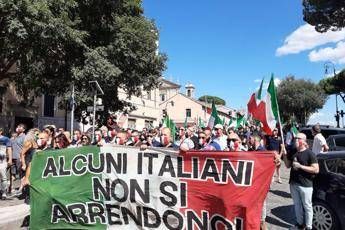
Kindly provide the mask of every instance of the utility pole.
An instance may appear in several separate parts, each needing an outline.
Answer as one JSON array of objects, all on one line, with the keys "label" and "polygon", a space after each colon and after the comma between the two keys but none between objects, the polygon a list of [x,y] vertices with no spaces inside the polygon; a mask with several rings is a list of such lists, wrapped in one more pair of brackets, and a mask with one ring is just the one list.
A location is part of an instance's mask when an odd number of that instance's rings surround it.
[{"label": "utility pole", "polygon": [[71,101],[71,123],[70,121],[71,127],[71,135],[73,135],[74,127],[74,119],[75,103],[75,93],[74,82],[72,85]]}]

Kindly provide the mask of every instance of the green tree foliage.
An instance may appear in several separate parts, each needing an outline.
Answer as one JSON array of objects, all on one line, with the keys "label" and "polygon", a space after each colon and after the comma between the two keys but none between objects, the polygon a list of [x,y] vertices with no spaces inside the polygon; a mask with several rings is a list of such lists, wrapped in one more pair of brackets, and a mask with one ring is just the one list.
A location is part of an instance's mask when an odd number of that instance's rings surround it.
[{"label": "green tree foliage", "polygon": [[[118,90],[122,89],[130,95],[140,96],[142,91],[149,90],[157,86],[157,82],[165,68],[166,55],[157,53],[158,32],[154,23],[143,16],[143,10],[140,0],[58,0],[54,1],[46,0],[1,0],[0,5],[0,81],[5,79],[15,82],[18,92],[25,97],[49,94],[67,98],[70,94],[71,84],[75,85],[78,112],[85,109],[87,105],[92,105],[92,97],[88,81],[97,80],[103,89],[105,93],[102,97],[106,113],[108,110],[115,111],[125,109],[133,109],[130,103],[118,98]],[[18,70],[14,73],[8,70],[15,64]]]},{"label": "green tree foliage", "polygon": [[225,105],[226,103],[224,99],[223,101],[223,99],[216,96],[205,95],[198,98],[200,99],[197,100],[204,102],[211,103],[213,100],[215,104],[218,105]]},{"label": "green tree foliage", "polygon": [[309,24],[315,27],[316,31],[321,32],[325,32],[329,30],[338,30],[345,27],[345,0],[303,0],[303,4],[304,8],[303,10],[304,20]]},{"label": "green tree foliage", "polygon": [[309,118],[312,113],[316,112],[323,107],[327,99],[327,96],[319,85],[314,83],[309,80],[300,79],[296,79],[292,76],[290,76],[282,80],[277,89],[278,96],[277,94],[281,115],[283,120],[287,121],[294,117],[299,123],[306,124]]},{"label": "green tree foliage", "polygon": [[344,93],[345,91],[345,70],[344,70],[339,73],[336,76],[324,79],[321,80],[319,84],[321,84],[320,85],[328,95],[335,94]]}]

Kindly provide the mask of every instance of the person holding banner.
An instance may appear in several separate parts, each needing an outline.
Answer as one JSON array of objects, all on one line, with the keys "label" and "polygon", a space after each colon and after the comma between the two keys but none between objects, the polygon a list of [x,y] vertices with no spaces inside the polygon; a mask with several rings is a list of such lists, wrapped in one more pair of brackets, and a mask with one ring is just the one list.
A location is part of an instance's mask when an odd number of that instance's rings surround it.
[{"label": "person holding banner", "polygon": [[291,195],[293,200],[296,218],[296,225],[291,229],[312,229],[313,210],[312,205],[313,181],[314,175],[319,173],[319,167],[316,156],[313,152],[308,149],[308,145],[306,141],[306,135],[302,133],[298,133],[295,139],[296,149],[297,147],[297,152],[292,154],[286,154],[286,151],[283,152],[283,159],[285,164],[287,168],[292,168],[290,172],[290,187]]},{"label": "person holding banner", "polygon": [[51,149],[51,145],[48,143],[49,139],[49,137],[47,133],[43,131],[44,132],[39,133],[37,140],[36,139],[37,148],[33,154],[28,158],[27,159],[27,166],[24,177],[23,177],[22,181],[22,185],[23,187],[29,185],[29,178],[31,170],[31,162],[34,154],[38,151],[42,151],[46,150]]}]

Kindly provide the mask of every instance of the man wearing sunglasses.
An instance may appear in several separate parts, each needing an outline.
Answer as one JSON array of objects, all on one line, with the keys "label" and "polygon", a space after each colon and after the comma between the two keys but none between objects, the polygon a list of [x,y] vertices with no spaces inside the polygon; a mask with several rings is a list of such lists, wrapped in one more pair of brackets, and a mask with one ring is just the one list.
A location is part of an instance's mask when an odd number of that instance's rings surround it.
[{"label": "man wearing sunglasses", "polygon": [[302,133],[298,133],[295,139],[295,143],[297,152],[292,154],[287,155],[285,150],[283,153],[283,159],[285,164],[287,168],[292,168],[290,172],[290,190],[294,205],[296,218],[296,225],[291,229],[312,229],[313,210],[312,205],[313,181],[314,176],[319,172],[319,167],[316,156],[313,152],[308,149],[308,145],[306,141],[306,135]]}]

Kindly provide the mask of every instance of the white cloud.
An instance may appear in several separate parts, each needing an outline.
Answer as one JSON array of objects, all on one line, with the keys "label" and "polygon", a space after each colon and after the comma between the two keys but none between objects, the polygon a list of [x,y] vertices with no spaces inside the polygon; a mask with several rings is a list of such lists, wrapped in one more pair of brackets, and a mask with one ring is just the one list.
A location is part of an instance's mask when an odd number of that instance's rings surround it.
[{"label": "white cloud", "polygon": [[345,64],[345,42],[338,42],[335,48],[330,47],[324,48],[317,50],[313,50],[309,55],[309,59],[311,62],[326,61],[330,61],[341,64]]},{"label": "white cloud", "polygon": [[304,24],[306,25],[301,26],[289,35],[285,40],[283,46],[279,47],[276,51],[276,56],[280,56],[299,53],[306,50],[310,50],[322,45],[329,43],[335,43],[345,39],[345,30],[337,31],[328,31],[324,33],[319,33],[315,31],[314,27],[308,24]]}]

